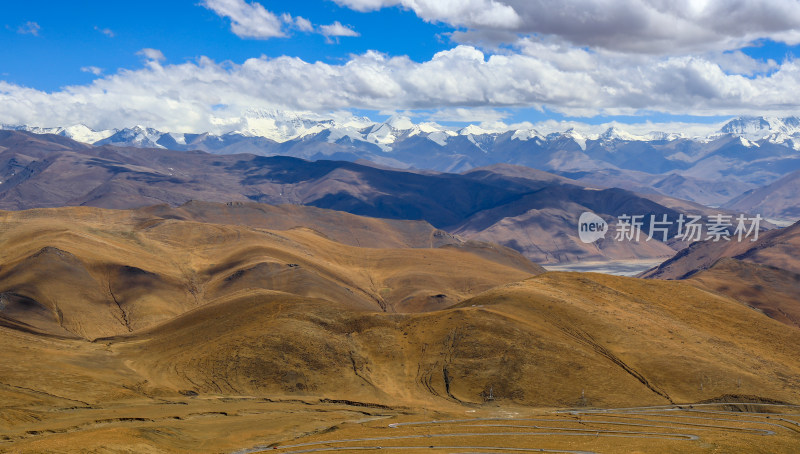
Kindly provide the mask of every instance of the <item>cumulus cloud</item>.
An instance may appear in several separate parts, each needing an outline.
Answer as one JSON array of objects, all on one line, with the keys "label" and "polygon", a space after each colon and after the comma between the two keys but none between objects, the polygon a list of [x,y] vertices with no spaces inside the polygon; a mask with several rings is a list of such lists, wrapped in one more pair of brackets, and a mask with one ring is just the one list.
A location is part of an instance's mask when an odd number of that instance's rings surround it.
[{"label": "cumulus cloud", "polygon": [[800,109],[800,99],[786,94],[800,91],[800,63],[790,59],[776,65],[769,73],[751,76],[730,73],[708,56],[649,56],[594,52],[575,48],[562,49],[558,44],[529,41],[521,52],[504,55],[488,55],[472,46],[461,46],[435,54],[430,60],[419,63],[407,57],[392,57],[372,51],[356,55],[343,64],[311,63],[295,57],[251,58],[240,64],[218,63],[207,58],[175,65],[162,65],[163,54],[151,48],[140,51],[147,60],[140,70],[122,70],[85,84],[49,93],[0,81],[0,123],[52,126],[81,122],[98,129],[139,123],[170,131],[216,131],[235,122],[235,118],[250,109],[270,108],[324,112],[347,109],[388,110],[443,110],[440,115],[432,114],[431,118],[468,118],[470,108],[483,113],[481,121],[501,120],[501,115],[492,110],[508,107],[542,108],[572,116],[623,115],[658,112],[682,115],[788,114]]},{"label": "cumulus cloud", "polygon": [[361,35],[348,26],[342,25],[339,21],[335,21],[335,22],[329,25],[324,25],[320,26],[320,32],[323,36],[330,37],[338,37],[342,36],[349,37],[356,37]]},{"label": "cumulus cloud", "polygon": [[30,34],[36,36],[38,36],[41,29],[40,25],[37,22],[29,21],[24,24],[18,27],[17,32],[20,34]]},{"label": "cumulus cloud", "polygon": [[329,43],[338,37],[356,37],[361,35],[351,28],[336,21],[332,24],[315,27],[311,21],[301,16],[294,17],[288,13],[284,13],[279,16],[265,9],[261,4],[254,1],[250,3],[245,0],[203,0],[201,5],[213,11],[221,17],[230,19],[232,32],[242,38],[265,39],[288,36],[288,32],[295,30],[308,33],[317,33],[323,35]]},{"label": "cumulus cloud", "polygon": [[204,0],[201,4],[222,17],[230,19],[232,32],[242,38],[250,38],[263,39],[286,36],[282,30],[282,21],[273,13],[267,10],[260,4],[256,2],[250,3],[244,0]]},{"label": "cumulus cloud", "polygon": [[800,43],[800,3],[794,0],[568,0],[555,3],[547,0],[466,0],[462,1],[422,0],[335,0],[338,4],[362,11],[368,11],[386,7],[398,6],[412,10],[423,20],[447,23],[455,27],[468,27],[468,32],[458,31],[451,36],[461,42],[497,41],[510,42],[519,34],[531,36],[548,37],[580,46],[618,51],[657,54],[716,51],[737,49],[757,38],[766,38],[791,44]]},{"label": "cumulus cloud", "polygon": [[760,60],[756,60],[738,50],[729,52],[715,53],[708,54],[707,58],[718,64],[726,73],[733,74],[741,74],[750,76],[758,74],[762,74],[770,72],[778,68],[778,64],[774,59]]}]

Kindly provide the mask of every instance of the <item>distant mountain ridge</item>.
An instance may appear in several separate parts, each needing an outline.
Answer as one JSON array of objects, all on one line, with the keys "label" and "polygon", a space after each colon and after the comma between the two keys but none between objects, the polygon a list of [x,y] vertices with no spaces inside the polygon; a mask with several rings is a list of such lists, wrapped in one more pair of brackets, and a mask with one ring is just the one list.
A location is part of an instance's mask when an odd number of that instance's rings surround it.
[{"label": "distant mountain ridge", "polygon": [[[0,125],[0,129],[29,131],[34,133],[62,135],[77,141],[94,144],[100,141],[114,144],[136,140],[143,146],[166,149],[171,141],[184,145],[198,138],[234,136],[266,138],[279,144],[315,135],[328,130],[333,142],[344,137],[384,147],[385,151],[390,151],[394,143],[418,135],[443,146],[450,138],[460,136],[485,136],[498,137],[510,132],[514,140],[527,141],[532,140],[540,142],[568,137],[585,150],[586,141],[641,141],[669,141],[684,139],[708,142],[727,134],[744,137],[751,142],[765,141],[784,144],[800,151],[800,117],[740,117],[732,119],[717,131],[705,136],[690,136],[683,133],[652,131],[645,134],[633,134],[613,125],[601,133],[583,134],[574,129],[544,134],[533,128],[523,129],[494,128],[488,129],[475,124],[464,127],[450,127],[431,122],[414,123],[407,117],[399,115],[392,116],[383,122],[375,122],[365,117],[354,117],[335,119],[300,113],[272,110],[251,111],[239,120],[238,127],[222,135],[199,131],[192,133],[176,133],[139,125],[128,127],[94,130],[83,124],[69,126],[47,127],[20,125]],[[751,147],[758,145],[750,142]]]},{"label": "distant mountain ridge", "polygon": [[618,216],[625,214],[645,215],[645,232],[651,215],[667,215],[674,220],[682,213],[707,216],[718,212],[702,206],[654,194],[641,195],[619,188],[598,189],[557,175],[520,166],[496,165],[458,174],[390,169],[350,162],[326,160],[310,161],[284,156],[265,157],[250,154],[216,155],[200,151],[186,152],[165,149],[86,145],[60,136],[0,130],[0,208],[13,210],[67,206],[88,206],[123,209],[162,204],[177,206],[193,200],[212,202],[258,202],[273,205],[306,205],[386,219],[424,220],[436,227],[469,239],[495,243],[512,248],[538,263],[557,263],[583,260],[668,258],[684,245],[661,241],[617,242],[610,238],[589,245],[579,240],[577,227],[580,214],[589,210],[603,217],[613,230]]},{"label": "distant mountain ridge", "polygon": [[[179,150],[199,150],[217,154],[250,153],[263,156],[291,156],[310,160],[329,159],[353,161],[366,160],[390,167],[458,172],[500,163],[521,165],[560,174],[589,184],[663,194],[711,205],[722,205],[743,193],[771,183],[800,168],[800,118],[744,117],[733,119],[715,133],[704,137],[689,137],[680,134],[657,132],[637,136],[613,126],[601,134],[582,134],[575,130],[546,134],[533,129],[507,130],[490,130],[474,125],[456,129],[428,122],[416,124],[405,117],[395,116],[382,123],[356,117],[333,119],[276,111],[257,111],[243,118],[235,131],[223,134],[165,132],[143,126],[95,131],[83,125],[52,128],[5,125],[1,128],[59,135],[85,143]],[[692,191],[676,184],[673,175],[690,183]]]},{"label": "distant mountain ridge", "polygon": [[800,171],[795,171],[766,186],[746,192],[727,203],[726,207],[733,210],[741,210],[752,213],[758,213],[770,218],[781,219],[800,219],[800,200],[797,195],[800,191]]}]

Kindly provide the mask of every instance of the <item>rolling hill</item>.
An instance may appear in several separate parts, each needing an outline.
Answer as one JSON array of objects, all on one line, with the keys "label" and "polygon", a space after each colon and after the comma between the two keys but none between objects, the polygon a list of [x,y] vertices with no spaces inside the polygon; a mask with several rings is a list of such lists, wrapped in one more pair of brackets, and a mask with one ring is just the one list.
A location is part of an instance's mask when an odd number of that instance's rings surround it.
[{"label": "rolling hill", "polygon": [[763,312],[771,317],[793,326],[800,327],[800,265],[797,258],[800,250],[800,223],[790,227],[763,233],[756,242],[744,241],[717,242],[707,241],[694,243],[657,267],[642,273],[642,277],[660,279],[687,279],[719,293],[727,295]]},{"label": "rolling hill", "polygon": [[[586,273],[547,273],[509,249],[444,235],[425,222],[384,221],[316,208],[192,202],[181,207],[157,206],[131,210],[72,207],[0,213],[0,340],[3,344],[0,373],[0,450],[67,452],[76,449],[123,451],[228,452],[272,440],[283,442],[358,428],[371,421],[464,416],[464,411],[495,418],[529,413],[533,408],[621,407],[747,401],[752,412],[770,408],[759,405],[800,403],[800,361],[795,354],[800,332],[700,283],[635,279]],[[642,440],[618,440],[617,451],[631,450]],[[760,434],[738,433],[737,443],[749,443]],[[787,435],[766,441],[784,447]],[[709,446],[729,446],[723,436]]]},{"label": "rolling hill", "polygon": [[[144,329],[215,300],[259,288],[346,303],[353,309],[387,311],[430,310],[442,307],[499,284],[544,271],[509,249],[494,245],[463,241],[440,233],[424,222],[388,222],[325,210],[299,207],[272,210],[295,213],[294,217],[261,211],[257,207],[192,204],[178,209],[156,207],[135,211],[106,210],[93,208],[64,208],[0,213],[3,225],[0,285],[3,307],[0,317],[5,324],[51,335],[76,336],[91,339]],[[376,246],[381,237],[385,247],[381,249],[351,246],[331,240],[353,225],[347,242]],[[318,231],[296,224],[311,217],[326,220],[313,225]],[[178,219],[192,216],[203,217],[217,216],[217,223]],[[220,213],[231,213],[228,223],[220,223]],[[450,263],[459,263],[459,274],[452,273]],[[271,224],[272,230],[247,224]],[[280,216],[281,222],[268,221]]]},{"label": "rolling hill", "polygon": [[12,210],[63,206],[89,206],[124,209],[163,204],[178,206],[192,200],[215,202],[258,202],[276,205],[304,205],[387,219],[428,221],[434,227],[472,239],[496,243],[513,248],[537,263],[553,263],[582,260],[666,258],[685,245],[656,241],[619,244],[606,240],[586,246],[577,237],[577,221],[583,211],[594,211],[614,226],[617,216],[624,214],[645,214],[645,229],[649,223],[649,214],[668,215],[674,219],[681,213],[713,214],[717,211],[655,194],[639,195],[626,190],[594,188],[551,174],[522,167],[503,165],[477,169],[461,174],[403,171],[339,161],[308,161],[287,157],[265,157],[250,155],[214,155],[202,152],[86,145],[58,136],[39,135],[14,131],[0,131],[0,208]]},{"label": "rolling hill", "polygon": [[[494,397],[510,403],[555,407],[579,406],[581,392],[592,406],[654,405],[700,401],[732,392],[795,401],[800,395],[781,381],[784,374],[800,378],[800,368],[792,352],[800,340],[800,332],[754,312],[734,300],[700,290],[687,283],[650,281],[573,273],[549,273],[539,277],[495,288],[440,311],[391,316],[354,310],[340,304],[290,297],[284,294],[263,291],[226,300],[198,309],[138,335],[113,340],[119,352],[134,359],[130,365],[154,386],[223,394],[312,395],[335,399],[344,395],[353,400],[423,406],[432,399],[445,402],[481,404],[492,387]],[[770,364],[758,374],[752,372],[760,358],[769,358]],[[286,340],[301,332],[302,337],[287,345]]]}]

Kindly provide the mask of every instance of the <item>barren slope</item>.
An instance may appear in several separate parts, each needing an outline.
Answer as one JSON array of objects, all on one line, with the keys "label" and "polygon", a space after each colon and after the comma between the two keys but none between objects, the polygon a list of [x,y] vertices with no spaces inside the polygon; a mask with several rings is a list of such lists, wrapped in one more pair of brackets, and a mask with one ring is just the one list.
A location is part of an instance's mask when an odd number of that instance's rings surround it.
[{"label": "barren slope", "polygon": [[688,279],[694,283],[737,299],[776,319],[793,326],[800,326],[800,262],[797,257],[800,252],[800,223],[790,227],[762,233],[757,241],[724,241],[718,242],[706,241],[693,244],[657,267],[643,273],[641,277],[661,279]]},{"label": "barren slope", "polygon": [[[324,435],[381,418],[456,418],[470,412],[495,417],[525,414],[534,408],[619,407],[724,400],[800,403],[799,329],[773,320],[733,299],[686,282],[648,280],[579,273],[533,274],[497,260],[488,260],[451,244],[441,248],[360,248],[336,242],[309,228],[275,230],[225,223],[224,216],[209,224],[188,219],[198,213],[226,212],[229,207],[197,205],[177,209],[155,208],[170,219],[147,212],[74,208],[2,213],[0,268],[0,339],[4,344],[0,374],[0,449],[61,452],[89,448],[100,451],[205,452],[232,451],[276,439]],[[556,449],[574,445],[560,435],[536,438]],[[617,453],[648,445],[638,438],[620,444]],[[391,232],[393,227],[371,220],[353,225]],[[769,441],[779,448],[797,439],[790,433]],[[746,444],[760,435],[742,432]],[[247,216],[246,222],[262,222],[260,215]],[[396,232],[391,242],[411,233]],[[633,425],[633,431],[657,430]],[[384,426],[372,433],[386,435]],[[426,439],[425,446],[442,443]]]},{"label": "barren slope", "polygon": [[127,364],[156,389],[186,390],[206,394],[341,399],[410,407],[448,408],[453,404],[484,405],[491,394],[496,403],[542,407],[658,405],[701,401],[727,395],[743,395],[789,402],[799,401],[800,362],[796,357],[800,331],[770,319],[732,299],[697,288],[691,284],[574,273],[549,273],[520,282],[498,287],[446,310],[416,314],[389,314],[357,310],[323,301],[264,291],[238,295],[188,313],[165,324],[134,335],[111,339],[112,351],[131,360]]},{"label": "barren slope", "polygon": [[758,240],[754,242],[751,237],[740,242],[733,236],[731,241],[704,241],[694,243],[657,267],[641,275],[646,278],[673,279],[683,279],[710,267],[719,259],[728,257],[760,264],[778,267],[796,273],[800,273],[800,263],[797,254],[800,249],[800,222],[789,227],[760,233]]},{"label": "barren slope", "polygon": [[[383,236],[388,246],[452,243],[447,248],[361,248],[334,242],[319,231],[296,227],[285,230],[269,230],[245,225],[217,224],[175,219],[199,207],[195,205],[176,210],[161,208],[136,211],[121,211],[86,208],[45,209],[0,213],[2,229],[0,236],[0,318],[7,324],[24,322],[33,330],[54,334],[94,338],[138,330],[169,319],[214,300],[254,289],[267,289],[331,301],[366,310],[407,311],[439,309],[494,286],[526,277],[543,270],[514,252],[498,246],[461,241],[451,236],[439,234],[426,223],[400,222],[391,223],[328,211],[284,208],[302,219],[309,210],[321,221],[315,225],[337,237],[352,224],[351,242],[378,243]],[[199,205],[209,210],[238,211],[218,205]],[[276,229],[297,225],[285,217],[283,223],[275,222]],[[268,219],[256,218],[252,223],[269,225]],[[257,207],[239,207],[259,212]],[[241,221],[232,215],[229,222]]]}]

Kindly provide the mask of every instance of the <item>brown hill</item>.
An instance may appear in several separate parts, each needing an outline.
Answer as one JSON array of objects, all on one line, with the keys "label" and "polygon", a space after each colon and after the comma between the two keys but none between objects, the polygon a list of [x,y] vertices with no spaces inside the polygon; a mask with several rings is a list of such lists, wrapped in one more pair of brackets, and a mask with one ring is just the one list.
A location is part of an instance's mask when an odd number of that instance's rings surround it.
[{"label": "brown hill", "polygon": [[730,241],[704,241],[694,243],[657,267],[642,274],[644,278],[675,279],[682,279],[687,278],[698,272],[709,268],[721,258],[733,258],[759,264],[777,267],[796,273],[800,273],[800,263],[797,259],[797,253],[800,249],[800,222],[790,227],[760,233],[758,240],[754,242],[744,238],[741,242],[734,238]]},{"label": "brown hill", "polygon": [[800,171],[795,171],[763,187],[747,191],[725,204],[726,208],[747,212],[761,214],[768,218],[786,220],[794,222],[800,219],[800,203],[798,203],[797,195],[800,190]]},{"label": "brown hill", "polygon": [[[687,283],[651,281],[574,273],[549,273],[536,278],[496,288],[446,310],[419,314],[385,315],[272,292],[253,292],[207,306],[129,339],[116,340],[120,354],[136,358],[131,365],[153,385],[175,389],[190,388],[202,393],[261,395],[308,395],[405,404],[418,407],[432,400],[480,404],[491,388],[495,398],[519,404],[560,407],[579,405],[582,391],[590,406],[651,405],[698,401],[727,393],[759,394],[786,400],[798,400],[800,393],[783,385],[783,374],[800,378],[800,365],[793,352],[800,343],[800,333],[753,311],[731,299],[700,290]],[[769,367],[758,367],[762,358],[769,358]],[[286,344],[297,332],[303,335]]]},{"label": "brown hill", "polygon": [[694,275],[689,279],[713,290],[730,296],[741,301],[775,319],[784,323],[800,328],[800,274],[775,267],[729,258],[723,258],[718,261],[710,268]]},{"label": "brown hill", "polygon": [[[733,399],[766,402],[800,403],[800,361],[796,355],[800,332],[723,295],[686,283],[575,273],[531,273],[532,265],[518,267],[489,245],[461,250],[456,243],[437,248],[364,248],[333,241],[327,233],[306,228],[272,229],[247,224],[269,223],[272,207],[190,204],[180,208],[156,207],[133,211],[69,208],[0,213],[0,293],[0,362],[0,449],[25,452],[116,451],[229,452],[269,441],[323,434],[382,418],[463,418],[465,411],[495,417],[527,414],[534,408],[637,406]],[[421,225],[406,231],[378,220],[350,219],[357,237],[374,239],[365,226],[387,233],[388,242],[406,241]],[[274,212],[311,219],[324,229],[324,211],[280,207]],[[735,432],[746,440],[763,435]],[[192,217],[214,218],[215,222],[200,222]],[[633,449],[623,442],[617,452]],[[488,261],[472,250],[495,258]]]},{"label": "brown hill", "polygon": [[800,262],[797,257],[800,252],[800,223],[790,227],[762,233],[756,242],[747,241],[697,242],[657,267],[643,273],[641,277],[661,279],[688,279],[705,287],[737,299],[757,309],[778,320],[791,325],[800,326]]},{"label": "brown hill", "polygon": [[[193,203],[176,209],[156,207],[131,212],[90,208],[46,209],[0,213],[2,223],[0,281],[4,309],[0,314],[9,323],[25,323],[33,329],[52,334],[70,334],[90,339],[138,330],[169,319],[208,302],[251,289],[268,289],[314,298],[347,303],[350,307],[374,310],[430,310],[452,304],[478,292],[543,271],[514,252],[499,246],[464,241],[439,232],[424,222],[397,221],[389,222],[305,207],[260,207],[256,204],[237,206]],[[401,249],[355,247],[333,241],[329,236],[347,238],[348,242],[376,246],[382,240],[387,247],[406,247]],[[213,218],[220,222],[228,215],[229,224],[192,221],[191,217]],[[319,231],[297,226],[308,219]],[[344,229],[353,226],[349,237]],[[447,248],[430,248],[441,243]]]},{"label": "brown hill", "polygon": [[[617,224],[615,216],[632,213],[653,214],[666,214],[672,219],[677,219],[678,212],[644,198],[636,197],[632,198],[628,192],[618,189],[594,190],[573,186],[551,186],[521,197],[513,203],[481,211],[473,215],[452,231],[457,235],[505,245],[521,252],[528,257],[540,264],[565,263],[598,260],[626,260],[664,258],[671,256],[682,244],[669,244],[658,241],[645,241],[646,234],[638,241],[614,241],[614,234]],[[581,213],[585,212],[606,213],[603,217],[610,226],[606,238],[593,243],[583,243],[578,237],[578,224]]]},{"label": "brown hill", "polygon": [[[595,187],[537,170],[515,165],[496,165],[470,171],[464,174],[483,182],[502,184],[506,186],[524,188],[528,191],[513,202],[479,211],[450,230],[460,235],[505,245],[519,251],[535,262],[543,264],[612,260],[666,259],[689,244],[672,238],[665,243],[658,241],[612,241],[617,225],[616,217],[625,214],[642,214],[645,220],[644,233],[649,227],[649,215],[654,214],[658,218],[666,214],[673,222],[681,214],[700,215],[704,218],[717,213],[735,214],[722,210],[714,209],[692,202],[654,193],[636,194],[618,187],[599,186]],[[609,233],[605,239],[589,244],[579,241],[576,227],[580,216],[584,211],[590,211],[601,215],[609,224]],[[773,224],[762,222],[763,228],[773,228]],[[677,233],[674,227],[669,233],[673,237]]]}]

